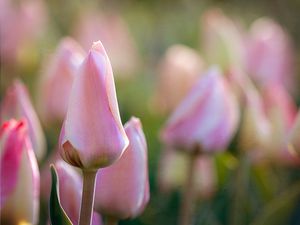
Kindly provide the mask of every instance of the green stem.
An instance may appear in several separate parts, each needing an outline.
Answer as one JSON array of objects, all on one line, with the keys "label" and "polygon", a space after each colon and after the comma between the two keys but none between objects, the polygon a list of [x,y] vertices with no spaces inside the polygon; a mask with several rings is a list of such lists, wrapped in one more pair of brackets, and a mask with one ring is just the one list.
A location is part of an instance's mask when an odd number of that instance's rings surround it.
[{"label": "green stem", "polygon": [[81,209],[80,214],[79,225],[91,225],[92,223],[92,216],[94,203],[95,183],[96,178],[97,170],[83,170],[83,189],[82,196]]},{"label": "green stem", "polygon": [[117,225],[118,223],[118,219],[117,219],[113,217],[105,217],[105,225]]},{"label": "green stem", "polygon": [[194,203],[195,183],[195,170],[197,158],[197,154],[188,154],[189,159],[187,175],[187,179],[185,185],[183,194],[183,198],[181,204],[180,213],[179,224],[182,225],[188,225],[191,223],[191,219],[194,208]]}]

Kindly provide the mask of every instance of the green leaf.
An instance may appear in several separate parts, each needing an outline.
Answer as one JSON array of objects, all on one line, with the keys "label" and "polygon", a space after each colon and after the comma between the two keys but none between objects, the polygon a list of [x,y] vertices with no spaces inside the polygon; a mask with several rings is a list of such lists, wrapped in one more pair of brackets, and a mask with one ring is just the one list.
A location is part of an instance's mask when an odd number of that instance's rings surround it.
[{"label": "green leaf", "polygon": [[51,165],[50,167],[51,169],[52,183],[50,201],[50,214],[51,224],[54,225],[73,225],[71,221],[65,212],[60,203],[59,195],[59,191],[58,186],[59,188],[59,183],[57,173],[55,168],[54,165]]},{"label": "green leaf", "polygon": [[286,224],[286,221],[291,214],[292,210],[300,195],[300,182],[297,182],[289,187],[288,190],[287,190],[274,199],[268,203],[262,211],[262,212],[251,225],[277,225]]}]

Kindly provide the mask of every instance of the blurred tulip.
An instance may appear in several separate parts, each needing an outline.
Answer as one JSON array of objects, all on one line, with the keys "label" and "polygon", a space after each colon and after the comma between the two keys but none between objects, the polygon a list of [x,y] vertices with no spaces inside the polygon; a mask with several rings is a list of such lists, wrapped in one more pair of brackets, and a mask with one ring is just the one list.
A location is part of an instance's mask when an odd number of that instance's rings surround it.
[{"label": "blurred tulip", "polygon": [[81,48],[75,41],[70,38],[65,38],[61,40],[61,41],[55,53],[51,58],[52,59],[46,61],[43,71],[43,76],[40,85],[39,106],[43,118],[46,122],[52,122],[56,120],[61,121],[63,120],[67,111],[68,102],[72,84],[76,73],[77,73],[78,69],[84,58],[84,52]]},{"label": "blurred tulip", "polygon": [[262,95],[264,99],[264,105],[266,114],[270,121],[272,131],[269,146],[270,151],[277,161],[286,164],[298,164],[300,161],[292,155],[285,146],[286,144],[286,139],[295,121],[297,114],[297,108],[295,103],[282,84],[271,83],[266,85],[262,91]]},{"label": "blurred tulip", "polygon": [[0,47],[1,63],[3,60],[3,65],[10,64],[15,66],[19,56],[22,50],[29,42],[33,42],[39,37],[42,32],[45,25],[47,19],[47,15],[45,7],[43,1],[37,0],[18,1],[18,3],[8,0],[1,0],[0,24],[1,48]]},{"label": "blurred tulip", "polygon": [[186,149],[187,151],[191,151],[198,147],[205,152],[212,152],[224,150],[226,148],[236,131],[239,119],[239,113],[237,100],[231,91],[228,84],[217,67],[213,67],[204,74],[202,76],[168,120],[162,132],[162,140],[168,145]]},{"label": "blurred tulip", "polygon": [[[260,157],[267,149],[270,141],[271,135],[271,126],[270,121],[265,112],[264,107],[264,103],[262,98],[257,90],[254,86],[245,87],[245,102],[241,124],[239,131],[239,148],[244,151],[249,151],[251,155],[255,158]],[[257,154],[259,151],[259,157]]]},{"label": "blurred tulip", "polygon": [[[182,152],[167,148],[163,150],[162,156],[160,159],[160,165],[158,171],[158,179],[159,187],[162,192],[168,192],[179,189],[183,188],[186,178],[187,171],[188,167],[188,156]],[[197,156],[198,158],[196,164],[197,164],[195,174],[195,196],[198,198],[205,199],[210,198],[216,189],[217,183],[215,170],[212,159],[208,156]]]},{"label": "blurred tulip", "polygon": [[2,124],[0,132],[1,154],[1,199],[1,224],[21,224],[22,222],[26,224],[37,224],[39,215],[39,185],[40,180],[37,162],[32,149],[27,131],[26,121],[20,121],[10,120]]},{"label": "blurred tulip", "polygon": [[149,200],[149,186],[148,179],[147,156],[147,147],[145,138],[140,121],[136,118],[133,118],[125,124],[125,130],[128,136],[130,143],[120,159],[112,165],[99,171],[97,175],[96,193],[95,200],[95,209],[103,215],[117,219],[133,218],[139,215],[144,209]]},{"label": "blurred tulip", "polygon": [[202,72],[204,68],[204,64],[203,60],[198,53],[194,50],[188,47],[181,45],[174,45],[168,49],[161,63],[159,70],[159,74],[156,95],[154,96],[155,110],[158,110],[163,113],[168,113],[174,110],[175,108],[188,92],[199,77]]},{"label": "blurred tulip", "polygon": [[46,153],[46,141],[40,122],[31,102],[26,87],[17,79],[7,91],[5,96],[1,104],[0,115],[1,115],[0,120],[1,124],[5,120],[13,118],[22,119],[20,118],[25,118],[27,122],[28,126],[28,130],[30,137],[33,149],[35,153],[38,160],[41,161]]},{"label": "blurred tulip", "polygon": [[270,19],[266,18],[262,18],[257,20],[252,24],[248,40],[247,47],[247,68],[248,72],[260,85],[264,85],[268,84],[272,82],[276,82],[284,84],[286,88],[290,88],[293,84],[293,74],[294,70],[293,65],[293,54],[290,41],[288,36],[285,32],[280,26]]},{"label": "blurred tulip", "polygon": [[138,69],[140,62],[140,58],[138,54],[136,46],[132,36],[126,23],[121,16],[116,13],[110,12],[110,13],[87,11],[81,15],[80,20],[76,24],[74,31],[74,35],[81,44],[86,50],[90,48],[91,43],[95,40],[101,40],[104,46],[106,46],[107,53],[110,59],[116,75],[117,77],[124,76],[131,76]]},{"label": "blurred tulip", "polygon": [[[74,225],[77,225],[79,220],[80,205],[81,201],[82,185],[82,178],[74,168],[63,161],[59,160],[55,164],[59,179],[59,188],[60,202],[67,215],[68,215]],[[93,216],[93,220],[92,225],[102,224],[100,215],[94,212]]]},{"label": "blurred tulip", "polygon": [[287,139],[288,146],[288,150],[292,153],[290,154],[296,154],[300,155],[300,111],[298,111],[298,114],[294,124],[291,130]]},{"label": "blurred tulip", "polygon": [[202,46],[205,54],[207,58],[210,63],[216,63],[220,65],[225,72],[229,66],[235,65],[242,66],[244,65],[245,49],[242,34],[239,27],[230,19],[224,15],[220,9],[213,9],[207,11],[202,18],[201,22],[201,26],[203,35],[202,40]]},{"label": "blurred tulip", "polygon": [[128,144],[128,140],[121,122],[116,95],[113,74],[109,59],[100,41],[94,43],[85,60],[81,66],[79,74],[75,77],[70,96],[69,105],[64,124],[61,133],[60,142],[61,156],[65,161],[74,166],[87,170],[96,170],[101,167],[105,167],[111,164],[121,156]]}]

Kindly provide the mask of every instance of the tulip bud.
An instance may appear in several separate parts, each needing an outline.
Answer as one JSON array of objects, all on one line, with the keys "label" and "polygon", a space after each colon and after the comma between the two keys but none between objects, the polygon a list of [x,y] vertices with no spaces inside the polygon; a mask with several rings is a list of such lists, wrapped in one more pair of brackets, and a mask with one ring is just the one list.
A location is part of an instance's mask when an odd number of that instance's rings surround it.
[{"label": "tulip bud", "polygon": [[280,26],[270,19],[266,18],[261,18],[254,22],[251,27],[249,38],[247,45],[247,68],[248,72],[255,80],[259,84],[263,86],[272,82],[276,82],[284,84],[289,89],[293,84],[293,54],[291,45],[290,40],[288,36],[285,32]]},{"label": "tulip bud", "polygon": [[[60,202],[63,208],[70,219],[74,225],[77,225],[79,220],[79,216],[81,200],[82,188],[82,178],[73,167],[64,162],[60,160],[55,163],[55,165],[59,179],[59,188]],[[100,215],[94,212],[93,217],[93,221],[92,225],[102,224]]]},{"label": "tulip bud", "polygon": [[[159,187],[162,192],[169,192],[183,188],[185,183],[188,166],[188,155],[180,151],[177,151],[173,149],[168,148],[163,150],[162,156],[160,160],[159,172],[158,177],[158,181]],[[212,159],[208,156],[201,155],[203,156],[197,156],[196,169],[195,174],[195,195],[199,198],[208,198],[212,196],[216,189],[217,183],[215,170]]]},{"label": "tulip bud", "polygon": [[46,152],[46,142],[45,138],[40,122],[31,102],[26,88],[21,82],[22,81],[16,80],[13,84],[7,91],[1,105],[0,116],[1,114],[0,121],[1,123],[5,120],[13,118],[22,119],[20,118],[25,118],[28,125],[28,130],[32,145],[34,151],[38,160],[41,160],[44,156]]},{"label": "tulip bud", "polygon": [[157,109],[164,113],[165,112],[169,112],[175,109],[175,108],[184,97],[198,78],[203,70],[204,66],[203,60],[198,53],[194,50],[185,46],[181,45],[174,45],[168,49],[161,63],[159,70],[159,75],[158,79],[157,92],[154,99],[155,103],[155,109]]},{"label": "tulip bud", "polygon": [[162,138],[165,143],[170,146],[182,148],[189,150],[200,147],[205,152],[211,152],[223,150],[227,147],[237,128],[239,118],[239,114],[237,101],[224,77],[222,75],[217,67],[212,67],[207,73],[202,76],[171,116],[168,121],[162,132]]},{"label": "tulip bud", "polygon": [[40,92],[39,106],[43,119],[47,122],[51,122],[56,120],[61,121],[63,120],[67,111],[69,96],[74,78],[77,71],[84,58],[84,52],[81,48],[75,41],[70,38],[64,38],[60,43],[54,55],[51,57],[50,62],[47,59],[43,72],[43,76],[40,85]]},{"label": "tulip bud", "polygon": [[243,66],[244,64],[244,57],[245,51],[244,44],[242,38],[242,33],[237,25],[233,21],[226,17],[220,9],[214,9],[206,12],[203,17],[201,21],[201,27],[203,30],[203,35],[202,40],[204,52],[207,58],[210,63],[217,63],[225,70],[230,66],[234,65]]},{"label": "tulip bud", "polygon": [[60,139],[60,150],[62,158],[71,165],[88,170],[95,170],[110,165],[120,157],[128,144],[128,140],[121,122],[116,95],[113,75],[111,65],[103,46],[100,41],[94,43],[86,58],[82,64],[79,72],[75,78],[72,86],[67,114],[62,129]]},{"label": "tulip bud", "polygon": [[1,184],[1,224],[18,224],[22,222],[30,224],[37,224],[39,215],[39,185],[40,180],[37,162],[33,151],[30,142],[26,127],[26,121],[20,121],[10,120],[1,126],[0,135],[1,175],[0,186]]},{"label": "tulip bud", "polygon": [[133,118],[125,124],[125,131],[128,136],[130,143],[120,159],[112,165],[98,171],[97,177],[95,203],[95,209],[103,215],[119,219],[133,218],[142,212],[149,200],[149,186],[148,179],[147,156],[147,147],[145,137],[139,119]]}]

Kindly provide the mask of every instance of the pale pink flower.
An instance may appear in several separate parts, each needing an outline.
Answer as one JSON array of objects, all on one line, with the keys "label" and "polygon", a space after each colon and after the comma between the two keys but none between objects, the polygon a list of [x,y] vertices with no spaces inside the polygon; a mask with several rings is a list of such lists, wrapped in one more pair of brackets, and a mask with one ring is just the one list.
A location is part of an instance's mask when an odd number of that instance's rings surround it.
[{"label": "pale pink flower", "polygon": [[222,67],[222,69],[226,71],[227,68],[233,65],[244,66],[245,48],[242,31],[240,27],[232,20],[224,15],[220,9],[212,9],[205,12],[201,20],[201,26],[202,32],[201,45],[204,51],[204,55],[206,56],[209,63],[216,63]]},{"label": "pale pink flower", "polygon": [[291,88],[293,84],[294,80],[293,75],[294,71],[293,62],[293,53],[291,43],[288,34],[276,23],[270,19],[266,18],[260,18],[253,23],[251,27],[247,43],[247,62],[246,67],[248,72],[254,79],[258,84],[263,86],[272,82],[278,82],[283,84],[287,88]]},{"label": "pale pink flower", "polygon": [[61,155],[64,160],[72,165],[85,169],[96,169],[110,165],[120,157],[128,144],[128,140],[121,122],[116,95],[113,74],[109,59],[100,41],[94,43],[92,47],[80,68],[79,72],[75,78],[72,86],[67,114],[62,129],[60,139],[60,148]]},{"label": "pale pink flower", "polygon": [[195,85],[185,98],[172,114],[162,131],[162,140],[168,145],[178,148],[183,148],[190,152],[196,148],[200,147],[203,152],[212,152],[225,150],[236,131],[239,119],[239,112],[237,100],[231,90],[229,85],[217,67],[213,67],[202,75]]},{"label": "pale pink flower", "polygon": [[52,122],[56,120],[61,121],[63,120],[67,111],[69,96],[71,89],[73,81],[80,65],[83,61],[84,57],[84,52],[79,45],[75,41],[68,37],[63,39],[62,39],[55,52],[51,57],[52,58],[46,60],[43,70],[42,77],[39,88],[39,107],[42,117],[47,123]]},{"label": "pale pink flower", "polygon": [[166,113],[173,111],[176,107],[182,100],[203,71],[204,67],[204,62],[200,55],[194,50],[190,48],[183,45],[174,45],[169,48],[166,53],[160,64],[158,77],[157,84],[157,89],[154,98],[154,110],[158,110],[159,112]]},{"label": "pale pink flower", "polygon": [[133,118],[125,124],[125,131],[128,136],[130,143],[120,159],[112,165],[98,171],[95,198],[95,209],[103,215],[106,216],[110,216],[119,219],[133,218],[139,215],[144,209],[149,200],[149,185],[148,176],[147,153],[147,147],[145,138],[140,121],[136,118]]}]

